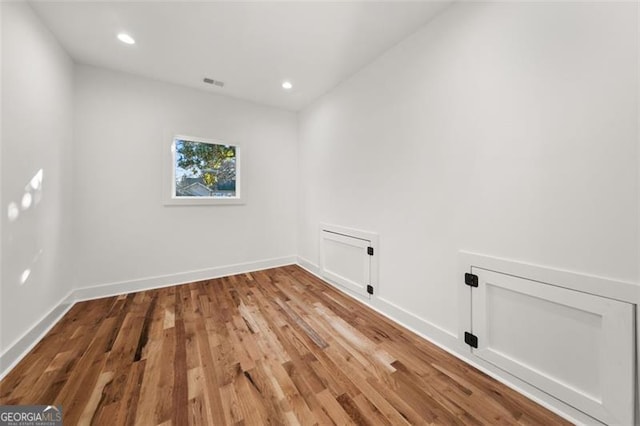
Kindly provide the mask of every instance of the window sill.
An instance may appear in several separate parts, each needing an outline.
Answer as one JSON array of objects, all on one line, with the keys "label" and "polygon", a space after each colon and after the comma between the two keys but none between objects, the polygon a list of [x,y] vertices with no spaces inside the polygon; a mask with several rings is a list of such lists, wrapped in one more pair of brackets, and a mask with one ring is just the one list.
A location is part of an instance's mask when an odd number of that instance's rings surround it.
[{"label": "window sill", "polygon": [[187,197],[176,198],[173,197],[165,199],[164,206],[195,206],[200,205],[204,206],[219,205],[245,205],[245,200],[241,198],[217,198],[195,197],[191,198]]}]

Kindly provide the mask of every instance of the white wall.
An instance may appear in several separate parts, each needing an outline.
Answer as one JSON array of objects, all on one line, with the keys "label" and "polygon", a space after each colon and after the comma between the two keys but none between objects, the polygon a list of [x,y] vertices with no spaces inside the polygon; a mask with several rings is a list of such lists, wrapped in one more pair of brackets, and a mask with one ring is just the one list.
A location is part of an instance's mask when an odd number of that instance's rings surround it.
[{"label": "white wall", "polygon": [[[68,271],[70,256],[71,215],[72,211],[71,182],[71,161],[73,118],[73,62],[25,2],[2,2],[2,60],[1,201],[2,241],[0,313],[0,354],[4,351],[55,307],[71,290]],[[8,220],[8,205],[13,202],[20,205],[27,185],[40,168],[44,171],[41,191],[31,190],[34,202],[27,208],[20,208],[16,220]],[[32,271],[22,285],[21,277],[26,269]]]},{"label": "white wall", "polygon": [[312,263],[318,264],[318,225],[321,221],[380,233],[378,297],[456,336],[457,332],[457,252],[461,249],[637,283],[639,278],[638,103],[638,4],[629,3],[540,3],[458,3],[347,81],[301,112],[299,127],[300,149],[299,255]]},{"label": "white wall", "polygon": [[[75,201],[76,287],[82,287],[184,273],[192,271],[296,255],[297,147],[297,121],[294,113],[124,74],[81,65],[76,70],[75,180],[73,187]],[[237,206],[164,206],[162,190],[163,169],[166,165],[162,150],[168,148],[174,133],[228,141],[242,146],[242,177],[247,183],[246,204]]]}]

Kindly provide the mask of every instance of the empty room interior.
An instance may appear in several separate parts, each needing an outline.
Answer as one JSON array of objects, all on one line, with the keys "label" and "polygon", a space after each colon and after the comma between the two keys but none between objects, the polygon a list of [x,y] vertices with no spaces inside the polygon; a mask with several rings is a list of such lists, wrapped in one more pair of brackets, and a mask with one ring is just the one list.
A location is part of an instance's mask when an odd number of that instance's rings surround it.
[{"label": "empty room interior", "polygon": [[640,255],[640,3],[636,1],[341,1],[15,1],[1,1],[0,425],[402,425],[640,425],[639,353]]}]

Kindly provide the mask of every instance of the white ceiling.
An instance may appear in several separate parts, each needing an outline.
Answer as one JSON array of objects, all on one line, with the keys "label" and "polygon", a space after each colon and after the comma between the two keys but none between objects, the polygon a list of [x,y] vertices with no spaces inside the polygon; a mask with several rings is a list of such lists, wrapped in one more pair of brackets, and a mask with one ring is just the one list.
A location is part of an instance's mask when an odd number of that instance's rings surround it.
[{"label": "white ceiling", "polygon": [[[101,2],[83,1],[53,2],[30,2],[35,10],[70,54],[77,62],[114,69],[292,110],[299,110],[369,63],[386,50],[415,31],[446,6],[449,2],[420,1],[416,2],[351,2],[188,2],[124,1]],[[123,31],[135,37],[136,45],[128,46],[117,40],[116,34]],[[220,88],[202,83],[204,76],[223,81],[225,86]],[[281,82],[289,79],[295,87],[289,92],[282,90]]]}]

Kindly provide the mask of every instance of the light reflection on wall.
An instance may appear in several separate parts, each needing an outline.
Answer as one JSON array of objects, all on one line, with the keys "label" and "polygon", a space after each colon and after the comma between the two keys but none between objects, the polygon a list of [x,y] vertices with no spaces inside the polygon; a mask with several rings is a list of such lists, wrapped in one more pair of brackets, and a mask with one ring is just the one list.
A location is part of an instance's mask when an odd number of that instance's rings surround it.
[{"label": "light reflection on wall", "polygon": [[20,284],[23,285],[28,279],[31,273],[31,269],[30,268],[26,268],[21,275],[20,280]]},{"label": "light reflection on wall", "polygon": [[20,277],[20,285],[24,285],[28,280],[31,275],[32,271],[32,270],[38,262],[44,251],[43,249],[40,249],[38,253],[35,255],[30,264],[22,273]]},{"label": "light reflection on wall", "polygon": [[[28,210],[32,205],[36,205],[41,201],[42,195],[42,187],[44,174],[43,169],[40,169],[29,181],[25,186],[24,192],[22,196],[20,205],[23,211]],[[8,204],[7,211],[9,222],[14,222],[20,217],[20,210],[16,202],[13,201]]]},{"label": "light reflection on wall", "polygon": [[22,198],[21,205],[23,210],[27,210],[31,206],[33,199],[33,198],[30,192],[25,192]]},{"label": "light reflection on wall", "polygon": [[10,222],[14,222],[19,217],[20,211],[20,210],[18,206],[15,202],[11,202],[8,206],[7,213],[8,218]]},{"label": "light reflection on wall", "polygon": [[[11,201],[7,206],[7,217],[10,223],[16,222],[20,217],[22,212],[25,212],[39,204],[42,199],[42,193],[44,174],[43,169],[39,169],[37,173],[31,178],[25,186],[19,204],[15,201]],[[32,274],[34,267],[41,257],[43,251],[41,248],[35,255],[30,262],[20,275],[19,280],[19,285],[24,285],[29,279]]]}]

